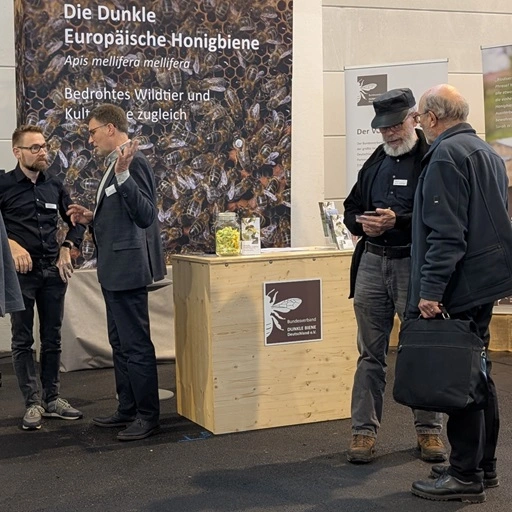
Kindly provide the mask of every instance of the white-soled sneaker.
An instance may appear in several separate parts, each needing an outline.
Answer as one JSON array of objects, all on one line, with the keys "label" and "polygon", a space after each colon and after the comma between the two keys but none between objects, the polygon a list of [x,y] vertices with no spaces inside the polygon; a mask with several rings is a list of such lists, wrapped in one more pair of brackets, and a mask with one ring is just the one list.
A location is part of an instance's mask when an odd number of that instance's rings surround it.
[{"label": "white-soled sneaker", "polygon": [[22,427],[25,430],[37,430],[41,428],[42,420],[42,414],[45,412],[44,408],[37,404],[33,404],[27,408],[25,414],[23,418]]},{"label": "white-soled sneaker", "polygon": [[70,420],[74,420],[79,419],[83,417],[83,413],[76,409],[71,406],[68,401],[61,398],[57,398],[57,399],[47,404],[43,402],[44,411],[41,416],[48,417],[57,417],[63,419]]}]

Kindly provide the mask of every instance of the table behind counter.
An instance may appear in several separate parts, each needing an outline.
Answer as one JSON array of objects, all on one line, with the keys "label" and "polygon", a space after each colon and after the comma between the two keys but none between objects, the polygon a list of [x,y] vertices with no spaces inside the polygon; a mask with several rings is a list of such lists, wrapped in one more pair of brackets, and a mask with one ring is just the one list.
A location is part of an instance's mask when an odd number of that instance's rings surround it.
[{"label": "table behind counter", "polygon": [[[111,350],[108,342],[105,305],[100,285],[97,280],[96,270],[76,270],[70,282],[66,295],[65,311],[62,329],[62,340],[61,371],[70,371],[113,366]],[[174,359],[175,354],[174,343],[174,316],[171,266],[167,268],[168,275],[165,282],[155,283],[149,294],[149,303],[151,330],[152,339],[155,346],[158,361]]]}]

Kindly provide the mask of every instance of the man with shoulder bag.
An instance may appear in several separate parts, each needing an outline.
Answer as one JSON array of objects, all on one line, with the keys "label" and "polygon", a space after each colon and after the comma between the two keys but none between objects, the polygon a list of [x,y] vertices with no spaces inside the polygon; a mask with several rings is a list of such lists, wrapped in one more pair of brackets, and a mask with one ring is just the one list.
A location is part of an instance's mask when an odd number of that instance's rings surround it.
[{"label": "man with shoulder bag", "polygon": [[[442,84],[426,91],[420,100],[417,118],[431,147],[421,163],[423,169],[416,192],[412,223],[411,278],[406,318],[435,318],[444,306],[452,319],[468,320],[474,323],[476,333],[486,350],[489,344],[489,329],[494,301],[512,293],[512,227],[507,209],[508,181],[504,161],[488,144],[480,139],[473,128],[466,121],[469,111],[468,103],[454,87]],[[498,486],[495,454],[499,428],[499,417],[496,390],[490,374],[491,364],[487,358],[487,402],[483,409],[470,405],[448,413],[447,435],[452,448],[448,466],[432,466],[431,479],[412,483],[412,493],[420,497],[437,501],[460,500],[470,502],[483,502],[486,498],[484,487]]]}]

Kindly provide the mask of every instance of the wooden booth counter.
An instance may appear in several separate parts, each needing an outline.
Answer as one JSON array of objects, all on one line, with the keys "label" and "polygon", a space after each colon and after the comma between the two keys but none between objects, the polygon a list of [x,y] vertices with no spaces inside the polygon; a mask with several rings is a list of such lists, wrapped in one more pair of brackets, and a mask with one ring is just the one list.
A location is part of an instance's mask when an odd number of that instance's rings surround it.
[{"label": "wooden booth counter", "polygon": [[175,314],[175,340],[178,413],[216,434],[346,418],[350,417],[350,397],[357,357],[355,320],[352,304],[348,298],[351,252],[323,249],[288,250],[267,252],[253,256],[219,257],[212,255],[177,255],[173,257],[173,290]]}]

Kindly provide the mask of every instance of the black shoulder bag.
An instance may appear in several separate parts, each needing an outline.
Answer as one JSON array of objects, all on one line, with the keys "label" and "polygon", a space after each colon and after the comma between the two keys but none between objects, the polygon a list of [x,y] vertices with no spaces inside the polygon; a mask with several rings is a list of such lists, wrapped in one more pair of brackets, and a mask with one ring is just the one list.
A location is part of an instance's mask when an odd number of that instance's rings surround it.
[{"label": "black shoulder bag", "polygon": [[396,363],[393,396],[396,401],[411,408],[449,413],[461,410],[469,406],[479,409],[484,408],[487,402],[488,390],[486,368],[486,351],[483,343],[476,333],[476,327],[473,321],[448,318],[448,314],[443,314],[443,318],[428,319],[420,318],[405,320],[400,329]]}]

